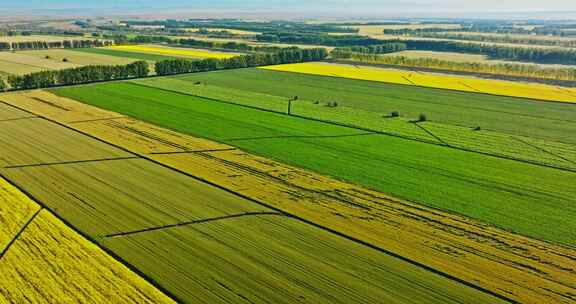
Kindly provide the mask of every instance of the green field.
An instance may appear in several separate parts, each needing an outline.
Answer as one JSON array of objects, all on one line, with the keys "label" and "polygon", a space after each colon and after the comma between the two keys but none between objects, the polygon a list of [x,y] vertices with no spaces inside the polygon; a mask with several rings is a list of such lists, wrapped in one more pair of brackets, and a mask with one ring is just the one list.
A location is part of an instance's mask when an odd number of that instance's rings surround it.
[{"label": "green field", "polygon": [[74,49],[73,51],[86,53],[103,55],[140,60],[151,61],[159,61],[175,59],[181,59],[181,57],[177,57],[162,55],[145,53],[131,52],[112,49],[102,48],[83,48],[81,49]]},{"label": "green field", "polygon": [[[392,135],[440,145],[448,145],[452,147],[490,155],[576,171],[576,146],[562,143],[551,140],[541,140],[530,137],[510,134],[482,129],[478,130],[474,128],[430,121],[415,124],[407,117],[391,118],[389,113],[379,112],[375,106],[372,110],[363,108],[363,104],[349,103],[335,107],[330,107],[323,102],[300,99],[292,105],[291,113],[295,115],[352,126],[375,132],[381,132]],[[193,86],[190,79],[169,77],[165,78],[138,80],[138,84],[174,92],[198,96],[220,101],[282,113],[286,113],[288,106],[287,97],[253,92],[215,85],[195,81]]]},{"label": "green field", "polygon": [[493,96],[427,88],[337,78],[253,69],[236,70],[194,74],[178,77],[180,79],[191,81],[202,81],[209,84],[223,87],[287,97],[296,95],[306,100],[326,102],[337,101],[339,105],[362,109],[373,112],[384,113],[399,111],[404,117],[415,118],[421,113],[427,114],[429,120],[471,127],[480,126],[486,130],[501,131],[507,133],[571,143],[576,143],[576,106],[568,104],[532,102],[518,98]]},{"label": "green field", "polygon": [[[576,223],[572,220],[576,214],[576,190],[573,186],[576,173],[457,150],[452,148],[363,131],[356,129],[233,105],[130,83],[110,83],[105,84],[54,90],[57,94],[128,115],[182,132],[223,142],[274,159],[367,186],[403,198],[464,215],[527,235],[573,246],[576,240]],[[330,78],[323,78],[327,83],[305,77],[297,84],[281,80],[286,73],[272,74],[256,70],[236,71],[198,74],[186,78],[194,81],[199,79],[214,85],[221,77],[229,83],[236,81],[245,88],[256,83],[250,76],[263,77],[264,73],[271,77],[272,81],[262,83],[256,91],[266,91],[295,86],[308,89],[306,98],[313,99],[314,93],[319,98],[325,94],[330,84],[334,87],[331,96],[356,93],[354,100],[368,109],[377,107],[375,97],[402,105],[402,97],[409,99],[407,108],[416,108],[431,100],[445,111],[434,111],[437,115],[443,114],[448,119],[458,119],[459,115],[455,114],[457,97],[475,105],[458,109],[466,115],[477,108],[482,109],[470,114],[479,119],[490,109],[496,115],[503,115],[509,118],[542,108],[540,120],[547,121],[565,117],[559,104],[533,103],[506,98],[489,100],[486,96],[433,90],[427,92],[437,92],[447,98],[437,101],[437,96],[425,95],[426,91],[418,89],[407,97],[405,87],[398,86],[395,91],[384,85],[379,95],[378,89],[363,91],[368,86],[379,87],[374,83],[353,81],[348,88],[345,84],[335,85]],[[556,128],[543,126],[542,137],[570,137]],[[485,117],[484,121],[502,129],[511,128],[514,124]],[[500,113],[489,105],[510,106]],[[383,98],[386,92],[397,94],[397,101],[391,97]],[[434,107],[428,106],[431,114]]]},{"label": "green field", "polygon": [[[43,119],[36,118],[23,121],[4,121],[17,139],[1,140],[0,159],[4,160],[13,154],[24,154],[0,166],[0,176],[10,181],[93,241],[111,251],[173,295],[180,303],[375,303],[381,301],[393,303],[506,303],[500,299],[414,264],[351,240],[188,176]],[[127,83],[113,83],[118,86],[134,86]],[[50,250],[45,252],[46,256],[59,253]],[[115,94],[110,100],[122,98]],[[6,166],[17,162],[18,167]],[[247,135],[243,131],[233,135]],[[59,271],[70,271],[64,266]]]}]

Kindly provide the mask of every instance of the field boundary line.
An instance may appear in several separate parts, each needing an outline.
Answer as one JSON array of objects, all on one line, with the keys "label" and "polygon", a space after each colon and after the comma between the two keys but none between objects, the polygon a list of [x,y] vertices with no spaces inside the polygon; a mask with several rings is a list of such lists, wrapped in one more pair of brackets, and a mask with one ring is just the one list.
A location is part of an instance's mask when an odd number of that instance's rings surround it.
[{"label": "field boundary line", "polygon": [[187,221],[179,223],[149,228],[117,233],[106,235],[103,237],[108,238],[122,237],[124,236],[142,233],[155,231],[185,226],[190,225],[206,223],[210,222],[242,217],[251,216],[269,215],[276,216],[293,217],[290,215],[285,213],[273,212],[245,212],[247,213],[236,214],[204,219]]},{"label": "field boundary line", "polygon": [[561,159],[565,161],[576,165],[576,162],[566,158],[562,156],[547,150],[548,149],[545,149],[536,145],[523,140],[523,139],[517,137],[513,137],[513,139],[538,150],[553,156]]},{"label": "field boundary line", "polygon": [[414,125],[436,139],[437,140],[444,145],[449,147],[453,147],[452,146],[439,137],[437,136],[433,133],[424,127],[419,124],[419,122],[413,122]]},{"label": "field boundary line", "polygon": [[85,120],[76,121],[66,122],[70,124],[81,123],[94,122],[101,121],[112,120],[124,118],[127,118],[127,116],[122,116],[118,117],[114,117],[106,118],[95,119]]},{"label": "field boundary line", "polygon": [[37,116],[32,116],[28,117],[24,117],[8,119],[0,120],[0,123],[5,122],[17,121],[21,120],[25,120],[29,119],[40,118]]},{"label": "field boundary line", "polygon": [[71,161],[62,162],[48,163],[31,164],[23,165],[15,165],[3,167],[3,169],[13,169],[33,167],[51,166],[72,164],[87,163],[100,162],[111,161],[124,160],[137,159],[141,158],[138,156],[131,156],[129,157],[108,158],[100,159],[85,160]]},{"label": "field boundary line", "polygon": [[394,137],[412,141],[435,145],[443,147],[492,157],[520,162],[532,165],[546,167],[564,171],[572,172],[576,173],[576,169],[547,164],[514,157],[489,153],[456,146],[447,145],[430,140],[425,140],[399,134],[376,130],[359,126],[311,117],[298,114],[274,111],[275,110],[265,109],[253,106],[240,104],[228,101],[205,97],[189,93],[176,91],[168,89],[156,87],[129,81],[128,83],[143,87],[150,88],[181,95],[194,97],[210,101],[242,107],[261,111],[271,113],[313,121],[354,129],[370,132],[376,134]]},{"label": "field boundary line", "polygon": [[27,221],[19,230],[15,236],[12,239],[6,246],[2,252],[0,252],[0,261],[1,261],[3,257],[4,257],[11,247],[20,237],[29,225],[33,222],[36,217],[44,208],[40,205],[39,208]]},{"label": "field boundary line", "polygon": [[67,220],[45,204],[39,200],[29,192],[3,174],[0,169],[0,178],[4,179],[17,189],[39,205],[43,209],[48,211],[76,233],[105,252],[111,257],[126,267],[134,273],[142,278],[168,297],[177,303],[184,303],[184,301],[168,290],[163,287],[155,280],[150,277],[133,265],[110,249],[98,243],[96,239],[85,233],[73,225]]},{"label": "field boundary line", "polygon": [[319,138],[317,139],[326,138],[339,138],[354,137],[361,136],[376,135],[380,135],[380,134],[373,132],[369,133],[348,134],[338,135],[309,135],[311,136],[303,135],[291,135],[281,136],[283,135],[275,136],[262,137],[244,138],[238,138],[224,139],[222,140],[229,141],[245,141],[258,140],[273,139],[296,138]]},{"label": "field boundary line", "polygon": [[235,151],[239,149],[236,148],[225,148],[221,149],[217,149],[197,150],[187,150],[183,151],[163,152],[159,152],[145,153],[148,155],[170,155],[179,154],[198,153],[217,152]]},{"label": "field boundary line", "polygon": [[[133,155],[138,155],[142,158],[162,167],[176,172],[244,199],[277,212],[291,217],[319,229],[372,249],[376,251],[396,258],[400,260],[421,268],[425,270],[468,287],[490,295],[513,304],[522,304],[503,295],[470,282],[417,261],[349,235],[334,229],[326,227],[304,218],[285,211],[260,200],[253,198],[185,171],[153,159],[143,154],[131,152],[129,149],[106,141],[95,136],[73,127],[46,117],[40,116],[43,119],[103,143],[117,148]],[[161,285],[111,250],[105,247],[100,247],[113,257],[120,261],[135,272],[175,300],[180,303],[184,302],[170,292],[163,288]],[[50,209],[46,208],[46,205],[35,199],[41,206],[49,210],[65,223],[96,244],[97,243],[95,239],[82,232]],[[32,198],[29,192],[25,192],[23,188],[13,183],[18,189]],[[29,113],[35,114],[27,110],[11,105],[13,107]],[[4,176],[0,170],[0,176],[9,181],[11,181]],[[5,102],[0,100],[0,104]]]}]

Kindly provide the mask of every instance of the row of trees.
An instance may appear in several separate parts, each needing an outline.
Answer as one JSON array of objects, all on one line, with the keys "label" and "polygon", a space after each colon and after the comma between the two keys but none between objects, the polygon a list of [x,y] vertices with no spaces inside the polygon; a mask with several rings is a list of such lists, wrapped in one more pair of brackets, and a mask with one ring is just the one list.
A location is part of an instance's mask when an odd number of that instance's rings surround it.
[{"label": "row of trees", "polygon": [[302,44],[321,45],[341,47],[348,46],[358,46],[377,45],[382,44],[381,40],[371,38],[357,35],[331,35],[323,33],[293,32],[269,32],[271,33],[266,33],[256,36],[256,39],[261,42],[297,44]]},{"label": "row of trees", "polygon": [[[87,83],[101,81],[146,77],[149,73],[149,66],[147,62],[143,61],[140,61],[129,64],[112,66],[102,65],[87,66],[76,68],[51,71],[45,71],[22,75],[8,76],[7,83],[12,90],[24,89],[33,89],[57,86]],[[3,83],[4,89],[7,88],[6,83]]]},{"label": "row of trees", "polygon": [[63,48],[79,48],[100,47],[112,45],[114,43],[110,40],[64,40],[62,41],[31,41],[9,42],[0,42],[0,50],[38,50],[42,49]]},{"label": "row of trees", "polygon": [[364,46],[357,46],[337,48],[332,51],[332,54],[337,53],[352,53],[373,54],[384,54],[398,52],[403,51],[407,49],[407,44],[400,42],[385,43],[387,44]]},{"label": "row of trees", "polygon": [[492,58],[532,62],[551,63],[576,64],[576,49],[562,48],[529,47],[523,46],[511,46],[454,41],[434,40],[401,40],[395,39],[386,41],[386,43],[397,42],[401,42],[406,44],[408,50],[419,50],[449,52],[456,52],[478,54],[486,55]]},{"label": "row of trees", "polygon": [[286,47],[272,46],[252,45],[244,43],[232,42],[220,42],[210,41],[191,39],[180,39],[173,42],[178,44],[183,45],[194,47],[207,48],[212,48],[230,50],[246,52],[278,52],[283,50],[292,49],[299,49],[296,47]]},{"label": "row of trees", "polygon": [[521,36],[501,35],[497,34],[492,35],[488,34],[474,34],[464,33],[442,32],[420,32],[416,34],[411,34],[414,36],[429,38],[458,40],[477,41],[483,42],[504,43],[534,45],[556,46],[563,47],[576,47],[576,39],[572,40],[567,39],[551,38],[546,37],[542,38]]},{"label": "row of trees", "polygon": [[451,71],[475,73],[512,76],[517,77],[545,79],[567,81],[576,81],[576,69],[568,68],[545,68],[537,65],[519,64],[495,64],[475,63],[457,62],[428,58],[410,58],[402,56],[385,56],[370,54],[333,52],[331,55],[335,58],[347,59],[361,62],[403,66],[419,68],[435,69],[447,71]]},{"label": "row of trees", "polygon": [[315,49],[293,49],[285,50],[275,53],[255,54],[238,56],[226,59],[208,59],[197,61],[192,61],[184,59],[167,60],[156,62],[155,68],[158,75],[168,75],[184,73],[202,72],[226,69],[243,68],[270,65],[292,63],[314,61],[322,60],[328,56],[328,52],[323,48],[317,48]]}]

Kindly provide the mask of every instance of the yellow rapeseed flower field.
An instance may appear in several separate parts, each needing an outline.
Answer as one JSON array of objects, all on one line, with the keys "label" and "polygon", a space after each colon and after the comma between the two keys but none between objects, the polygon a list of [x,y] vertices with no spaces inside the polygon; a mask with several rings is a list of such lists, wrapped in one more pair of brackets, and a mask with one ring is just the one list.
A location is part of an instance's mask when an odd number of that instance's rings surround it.
[{"label": "yellow rapeseed flower field", "polygon": [[146,45],[120,45],[116,46],[107,47],[109,48],[114,49],[122,51],[153,54],[175,56],[180,57],[203,58],[209,58],[222,59],[231,58],[236,56],[239,54],[231,53],[217,52],[206,50],[198,49],[176,48],[166,47],[162,46]]},{"label": "yellow rapeseed flower field", "polygon": [[300,63],[262,67],[262,69],[327,76],[392,83],[397,84],[412,85],[435,88],[509,96],[561,102],[576,103],[576,89],[559,87],[541,84],[475,78],[443,75],[428,73],[416,72],[370,67],[323,63]]},{"label": "yellow rapeseed flower field", "polygon": [[[0,299],[0,303],[152,303],[175,303],[172,300],[142,278],[114,259],[97,246],[85,239],[45,209],[39,212],[39,206],[7,182],[0,178],[0,247]],[[9,248],[8,243],[17,236],[19,231],[22,232]]]}]

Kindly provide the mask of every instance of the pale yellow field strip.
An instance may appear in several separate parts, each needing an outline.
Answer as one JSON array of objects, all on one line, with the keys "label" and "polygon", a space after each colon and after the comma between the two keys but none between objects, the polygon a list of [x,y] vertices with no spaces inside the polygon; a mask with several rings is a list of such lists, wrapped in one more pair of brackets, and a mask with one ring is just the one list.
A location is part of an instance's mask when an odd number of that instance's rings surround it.
[{"label": "pale yellow field strip", "polygon": [[[44,209],[34,217],[28,226],[22,227],[40,207],[8,182],[0,178],[0,237],[4,238],[8,228],[22,232],[5,253],[0,262],[0,303],[175,303],[171,299],[126,267],[114,259],[97,246],[85,239],[63,223],[48,211]],[[16,236],[10,233],[10,240]],[[5,248],[0,247],[0,253]]]},{"label": "pale yellow field strip", "polygon": [[0,104],[0,122],[3,121],[13,120],[16,119],[20,119],[33,116],[33,115],[4,104]]},{"label": "pale yellow field strip", "polygon": [[120,65],[134,62],[136,59],[90,53],[64,49],[51,49],[49,50],[30,50],[19,52],[30,56],[44,58],[48,55],[51,60],[61,62],[65,57],[69,63],[80,65]]},{"label": "pale yellow field strip", "polygon": [[443,89],[517,97],[549,101],[576,103],[576,88],[559,88],[555,86],[540,84],[494,80],[416,72],[389,69],[338,64],[320,63],[300,63],[262,67],[261,69],[326,76],[399,84]]},{"label": "pale yellow field strip", "polygon": [[125,158],[133,156],[133,155],[79,134],[74,131],[63,128],[54,124],[38,118],[25,119],[1,122],[0,143],[0,167],[25,166],[43,164],[47,164],[104,159],[110,159]]},{"label": "pale yellow field strip", "polygon": [[112,112],[99,109],[95,110],[91,108],[86,108],[86,105],[77,102],[66,98],[58,97],[50,93],[42,91],[33,91],[24,93],[20,92],[6,93],[0,95],[0,103],[2,101],[25,108],[34,107],[34,112],[40,116],[54,117],[56,114],[61,121],[70,122],[91,120],[104,119],[109,119],[123,117],[122,115]]},{"label": "pale yellow field strip", "polygon": [[180,48],[175,48],[159,46],[147,45],[121,45],[119,46],[112,46],[108,48],[112,49],[129,52],[142,53],[157,54],[162,55],[167,55],[180,57],[199,58],[209,58],[222,59],[231,58],[239,55],[235,53],[230,53],[216,52],[205,50],[198,49]]}]

